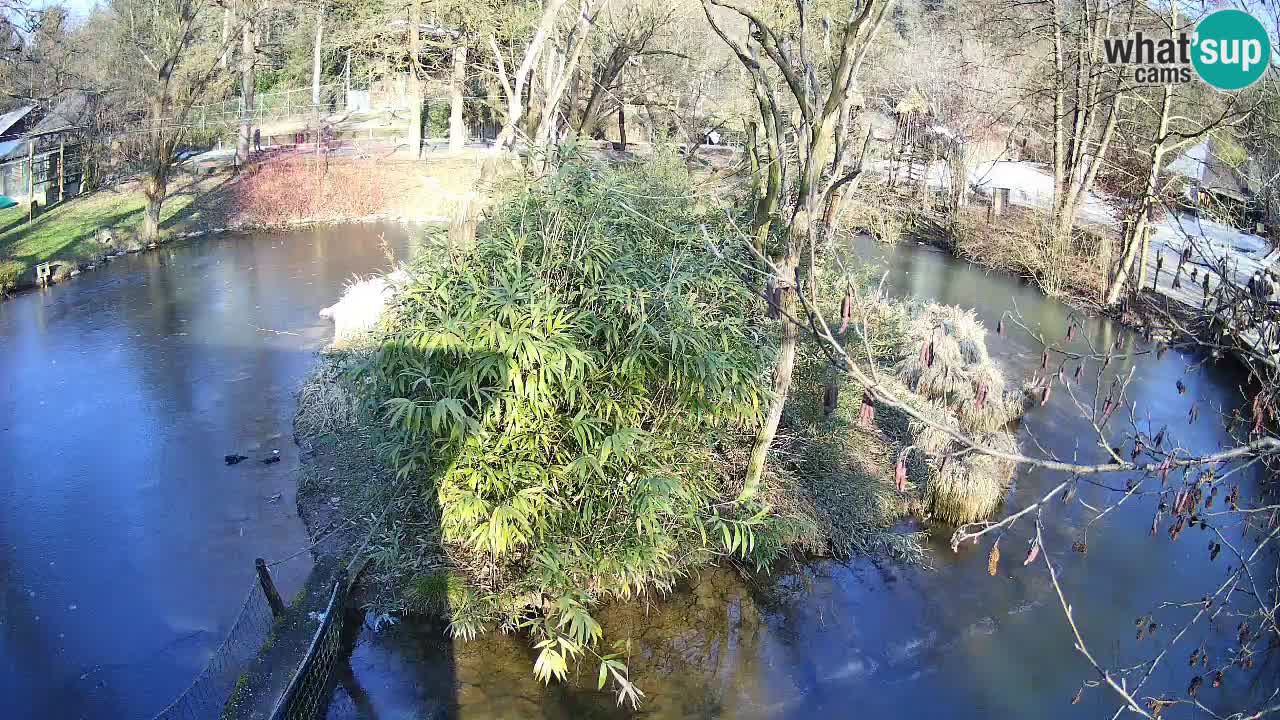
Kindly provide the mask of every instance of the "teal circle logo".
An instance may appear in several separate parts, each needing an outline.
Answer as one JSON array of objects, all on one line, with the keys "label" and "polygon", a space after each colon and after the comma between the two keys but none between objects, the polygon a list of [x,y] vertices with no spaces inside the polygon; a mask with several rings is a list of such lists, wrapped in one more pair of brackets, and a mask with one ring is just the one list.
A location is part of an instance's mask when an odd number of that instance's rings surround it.
[{"label": "teal circle logo", "polygon": [[1214,12],[1203,18],[1197,26],[1192,55],[1192,63],[1199,76],[1210,86],[1223,91],[1232,91],[1246,88],[1258,80],[1266,70],[1271,60],[1271,47],[1269,37],[1262,23],[1251,14],[1237,9],[1222,9]]}]

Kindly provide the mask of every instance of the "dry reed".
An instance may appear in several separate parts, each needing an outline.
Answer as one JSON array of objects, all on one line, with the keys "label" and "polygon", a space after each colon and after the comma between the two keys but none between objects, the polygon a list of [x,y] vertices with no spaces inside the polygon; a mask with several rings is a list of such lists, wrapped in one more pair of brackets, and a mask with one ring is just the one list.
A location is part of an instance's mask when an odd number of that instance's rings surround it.
[{"label": "dry reed", "polygon": [[1008,427],[1024,410],[1024,392],[1008,388],[1003,374],[990,358],[985,345],[986,330],[970,310],[931,303],[915,307],[907,329],[905,355],[895,368],[898,380],[920,397],[914,404],[931,422],[912,421],[909,425],[915,447],[929,457],[927,482],[923,506],[927,514],[946,523],[963,523],[986,518],[998,508],[1011,481],[1015,464],[968,450],[953,437],[958,434],[973,438],[982,444],[1012,453],[1018,448]]}]

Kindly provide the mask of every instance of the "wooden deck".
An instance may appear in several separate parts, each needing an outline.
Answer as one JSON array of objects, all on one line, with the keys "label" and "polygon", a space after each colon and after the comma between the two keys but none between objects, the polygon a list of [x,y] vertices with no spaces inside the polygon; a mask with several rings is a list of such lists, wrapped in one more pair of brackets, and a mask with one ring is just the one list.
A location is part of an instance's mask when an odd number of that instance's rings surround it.
[{"label": "wooden deck", "polygon": [[[1194,313],[1204,307],[1204,277],[1209,277],[1209,295],[1211,304],[1222,283],[1227,282],[1244,292],[1250,277],[1259,270],[1272,269],[1280,253],[1273,250],[1264,257],[1236,252],[1224,252],[1216,255],[1208,249],[1208,243],[1195,238],[1192,250],[1192,259],[1183,265],[1179,288],[1173,288],[1173,282],[1183,249],[1194,240],[1180,238],[1176,240],[1154,242],[1148,255],[1144,290],[1154,292]],[[1260,333],[1256,327],[1251,327],[1233,335],[1233,341],[1262,354]],[[1274,367],[1278,366],[1276,353],[1267,353],[1267,362]],[[1277,307],[1276,296],[1280,291],[1278,287],[1271,300],[1272,307]],[[1157,264],[1163,255],[1163,267],[1157,277]],[[1192,267],[1198,271],[1194,282],[1190,278]],[[1225,264],[1226,278],[1220,272]]]}]

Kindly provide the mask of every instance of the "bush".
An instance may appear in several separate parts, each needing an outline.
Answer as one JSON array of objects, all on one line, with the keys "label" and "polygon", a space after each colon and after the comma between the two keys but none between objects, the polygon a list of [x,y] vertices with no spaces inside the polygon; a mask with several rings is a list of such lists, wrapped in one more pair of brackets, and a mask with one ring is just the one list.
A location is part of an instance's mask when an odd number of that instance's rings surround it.
[{"label": "bush", "polygon": [[24,269],[24,265],[16,261],[8,260],[0,260],[0,295],[5,295],[16,289],[19,279]]},{"label": "bush", "polygon": [[1104,281],[1097,254],[1097,243],[1083,240],[1084,233],[1079,227],[1071,239],[1055,239],[1048,216],[1038,211],[1012,208],[995,223],[986,223],[986,208],[970,207],[959,215],[952,227],[956,255],[982,265],[1009,272],[1034,280],[1047,295],[1054,296],[1067,294],[1094,300],[1101,297]]},{"label": "bush", "polygon": [[348,161],[329,163],[307,155],[268,162],[250,169],[235,185],[235,199],[240,220],[249,224],[269,227],[284,226],[308,220],[338,220],[362,218],[385,210],[391,195],[380,171],[372,161]]},{"label": "bush", "polygon": [[843,214],[845,226],[853,231],[867,232],[880,242],[888,244],[898,244],[910,227],[910,215],[900,209],[904,201],[897,193],[881,184],[875,183],[866,183],[845,199]]},{"label": "bush", "polygon": [[520,191],[481,225],[473,247],[456,250],[447,261],[420,261],[395,307],[369,373],[383,400],[393,464],[438,503],[445,553],[464,584],[433,577],[406,578],[407,595],[436,606],[446,590],[452,632],[468,637],[493,624],[528,630],[539,652],[534,672],[544,681],[565,677],[569,663],[595,655],[602,670],[634,704],[638,697],[618,653],[596,653],[603,632],[588,610],[599,601],[668,588],[688,569],[730,554],[763,566],[781,550],[782,540],[764,505],[733,502],[741,477],[718,471],[716,446],[732,445],[755,429],[765,404],[773,343],[761,338],[733,262],[709,251],[702,227],[717,228],[695,208],[683,163],[672,157],[637,168],[594,169],[573,161],[553,176]]}]

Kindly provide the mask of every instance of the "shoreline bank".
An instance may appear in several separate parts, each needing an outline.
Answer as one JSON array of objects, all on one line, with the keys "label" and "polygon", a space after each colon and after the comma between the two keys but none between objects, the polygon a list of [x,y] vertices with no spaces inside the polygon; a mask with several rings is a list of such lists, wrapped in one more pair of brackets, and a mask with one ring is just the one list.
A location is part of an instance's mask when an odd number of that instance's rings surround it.
[{"label": "shoreline bank", "polygon": [[0,238],[0,299],[37,289],[36,265],[49,263],[49,284],[57,284],[99,268],[117,258],[207,236],[379,223],[395,223],[425,225],[447,223],[458,206],[475,202],[481,167],[471,157],[379,162],[375,167],[364,159],[329,159],[322,169],[308,158],[283,157],[266,160],[252,171],[236,175],[199,176],[175,187],[163,209],[161,240],[144,245],[137,236],[142,212],[141,190],[133,180],[72,199],[47,210],[30,223],[22,222]]},{"label": "shoreline bank", "polygon": [[[1047,294],[1035,278],[994,260],[963,252],[953,234],[923,233],[906,236],[903,240],[933,248],[958,261],[967,263],[988,273],[999,273],[1035,290],[1046,299],[1056,301],[1090,317],[1110,320],[1132,330],[1142,332],[1159,331],[1161,343],[1171,346],[1201,346],[1206,338],[1194,334],[1206,329],[1187,322],[1198,318],[1198,309],[1146,287],[1142,288],[1136,295],[1125,295],[1116,306],[1103,306],[1098,297],[1091,297],[1073,286],[1068,291],[1055,295]],[[1170,317],[1185,325],[1189,331],[1178,335],[1164,326],[1166,317]]]}]

